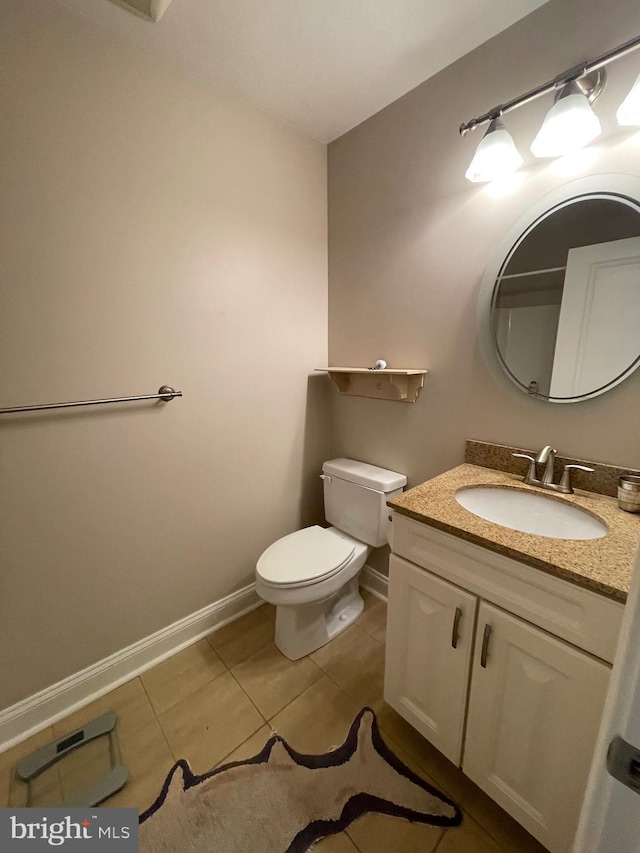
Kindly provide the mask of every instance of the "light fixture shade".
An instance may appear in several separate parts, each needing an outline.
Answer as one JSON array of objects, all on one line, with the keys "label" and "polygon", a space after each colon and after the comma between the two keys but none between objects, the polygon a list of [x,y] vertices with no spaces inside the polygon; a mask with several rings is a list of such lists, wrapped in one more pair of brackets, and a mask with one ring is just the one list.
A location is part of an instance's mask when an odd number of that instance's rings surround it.
[{"label": "light fixture shade", "polygon": [[570,83],[563,88],[559,98],[546,115],[542,126],[531,146],[532,153],[537,157],[559,157],[580,149],[587,145],[601,133],[601,124],[592,110],[588,99],[575,83]]},{"label": "light fixture shade", "polygon": [[621,126],[635,126],[640,125],[640,75],[634,85],[618,109],[616,115],[618,122]]},{"label": "light fixture shade", "polygon": [[500,119],[496,118],[492,120],[487,131],[477,147],[475,155],[465,175],[470,182],[490,182],[514,172],[522,165],[523,159],[516,147],[512,137]]}]

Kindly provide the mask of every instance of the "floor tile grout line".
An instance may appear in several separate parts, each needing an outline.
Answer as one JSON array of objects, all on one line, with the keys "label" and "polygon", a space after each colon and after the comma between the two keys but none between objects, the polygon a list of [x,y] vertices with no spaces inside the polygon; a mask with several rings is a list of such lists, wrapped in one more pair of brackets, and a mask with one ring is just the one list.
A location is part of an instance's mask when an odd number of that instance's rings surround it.
[{"label": "floor tile grout line", "polygon": [[[340,688],[345,695],[350,699],[361,709],[365,707],[370,707],[362,704],[361,700],[350,693],[341,685],[325,670],[318,664],[316,664],[328,678],[330,678],[335,685]],[[384,701],[384,696],[382,696],[382,701]]]},{"label": "floor tile grout line", "polygon": [[344,831],[344,832],[358,852],[359,853],[365,853],[356,842],[353,837],[349,834],[349,829],[355,822],[354,820]]},{"label": "floor tile grout line", "polygon": [[269,725],[269,720],[265,716],[260,710],[249,694],[245,691],[242,685],[236,677],[232,670],[229,670],[229,673],[232,677],[237,685],[253,707],[259,715],[265,724]]},{"label": "floor tile grout line", "polygon": [[175,763],[178,760],[169,740],[165,730],[161,718],[160,720],[161,714],[157,713],[151,701],[145,686],[140,676],[139,676],[143,689],[148,700],[156,721],[160,729],[163,738]]},{"label": "floor tile grout line", "polygon": [[[214,769],[220,768],[227,760],[235,751],[239,749],[253,737],[260,729],[264,725],[270,726],[268,722],[264,721],[258,728],[250,734],[240,743],[232,749],[216,764]],[[271,730],[271,734],[267,738],[266,743],[273,734],[273,730]],[[258,754],[264,746],[254,754]]]},{"label": "floor tile grout line", "polygon": [[[332,675],[319,664],[317,662],[316,664],[329,679],[350,699],[360,708],[364,707],[361,703],[359,699],[351,694],[331,676]],[[382,700],[384,701],[384,696],[381,696]]]},{"label": "floor tile grout line", "polygon": [[449,829],[445,828],[442,833],[431,853],[437,853],[438,849],[441,845],[445,836],[448,830]]},{"label": "floor tile grout line", "polygon": [[145,690],[153,711],[157,717],[170,711],[185,700],[191,697],[200,690],[210,685],[226,673],[231,671],[224,665],[224,662],[220,661],[223,663],[224,669],[216,675],[212,677],[208,680],[200,684],[192,690],[180,697],[180,699],[161,711],[156,711],[154,704],[145,687]]},{"label": "floor tile grout line", "polygon": [[[262,712],[260,710],[236,677],[232,670],[229,670],[245,694],[263,717],[267,723],[297,699],[311,686],[321,679],[318,678],[310,684],[305,685],[300,692],[293,697],[281,708],[280,708],[268,717]],[[324,672],[320,666],[313,661],[309,655],[299,659],[300,660],[307,660],[315,666],[320,672],[324,674]],[[254,653],[255,655],[264,650],[268,646],[266,646]],[[275,647],[280,654],[282,654],[279,649]],[[272,642],[267,645],[276,645]]]},{"label": "floor tile grout line", "polygon": [[191,690],[171,705],[157,712],[154,703],[144,681],[144,677],[155,670],[159,666],[173,659],[184,652],[194,649],[199,643],[206,642],[206,637],[193,644],[164,660],[137,676],[133,680],[140,680],[141,684],[153,711],[156,715],[164,713],[170,710],[182,701],[192,695],[200,689],[216,680],[222,674],[229,669],[216,651],[207,643],[208,646],[223,667],[223,671],[214,676]]},{"label": "floor tile grout line", "polygon": [[[317,684],[322,679],[320,678],[305,687],[303,691],[293,698],[282,708],[273,714],[269,719],[271,720],[289,707],[292,703],[296,701],[309,689]],[[305,657],[316,666],[320,671],[324,675],[350,699],[357,705],[357,701],[348,695],[328,674],[321,666],[311,659],[310,654]]]},{"label": "floor tile grout line", "polygon": [[153,714],[157,719],[158,715],[152,702],[146,687],[140,675],[135,678],[140,681],[141,686]]},{"label": "floor tile grout line", "polygon": [[376,638],[373,633],[372,633],[368,631],[364,628],[359,625],[358,626],[357,620],[354,624],[353,622],[354,627],[358,627],[361,632],[363,633],[368,637],[374,640],[379,643],[381,643],[381,641]]},{"label": "floor tile grout line", "polygon": [[[237,678],[235,680],[248,698],[256,708],[272,731],[274,730],[271,724],[274,718],[286,710],[291,705],[298,700],[308,690],[322,679],[318,679],[305,687],[301,692],[287,702],[287,704],[267,718],[262,714],[253,701],[243,688]],[[327,677],[340,691],[358,707],[358,701],[351,696],[318,664],[313,660],[309,654],[302,659],[307,659],[317,667],[323,675]],[[229,670],[234,678],[236,674]]]},{"label": "floor tile grout line", "polygon": [[[309,690],[316,686],[322,679],[318,679],[318,680],[309,685],[297,696],[289,702],[280,710],[275,713],[270,719],[271,722],[277,716],[287,710],[293,703],[297,701]],[[321,670],[324,676],[328,678],[332,683],[336,687],[351,701],[355,701],[349,696],[345,692],[324,670]]]},{"label": "floor tile grout line", "polygon": [[167,735],[162,722],[160,716],[156,716],[156,722],[157,722],[161,732],[164,740],[174,761],[175,762],[179,760],[176,756],[176,754],[173,749]]},{"label": "floor tile grout line", "polygon": [[[382,642],[377,639],[374,635],[373,631],[370,631],[358,624],[365,612],[364,610],[361,615],[353,624],[360,628],[360,630],[379,642]],[[386,625],[386,615],[384,620],[380,620],[380,622],[374,630],[377,631],[384,625]]]},{"label": "floor tile grout line", "polygon": [[[273,636],[264,644],[257,648],[252,649],[246,656],[236,661],[231,665],[226,664],[223,659],[223,662],[229,671],[236,666],[244,662],[254,655],[261,651],[269,645],[274,643]],[[215,649],[214,650],[220,658],[220,653]],[[273,624],[268,621],[267,619],[267,624]]]},{"label": "floor tile grout line", "polygon": [[326,677],[350,700],[355,703],[356,707],[361,708],[359,701],[349,694],[329,673],[317,664],[316,664],[321,670]]},{"label": "floor tile grout line", "polygon": [[[218,632],[218,630],[214,630],[204,637],[211,647],[225,665],[228,670],[250,657],[265,647],[263,645],[258,649],[253,649],[246,657],[234,662],[231,666],[227,665],[225,661],[221,658],[220,652],[216,649],[211,640]],[[233,622],[229,623],[220,630],[235,624],[247,616],[254,613],[258,614],[259,613],[264,624],[274,626],[274,623],[264,614],[260,613],[262,607],[258,607]],[[272,638],[269,642],[273,642]]]},{"label": "floor tile grout line", "polygon": [[[268,723],[272,720],[293,702],[300,698],[306,691],[308,689],[321,680],[321,675],[319,678],[315,679],[312,683],[307,685],[288,702],[287,701],[286,705],[276,711],[270,716],[266,719]],[[313,661],[309,661],[314,664],[319,671],[324,674],[320,667]]]},{"label": "floor tile grout line", "polygon": [[[227,671],[230,675],[254,708],[260,717],[262,721],[260,725],[238,744],[231,749],[215,766],[219,766],[229,755],[244,744],[248,740],[264,725],[269,725],[268,721],[264,717],[260,712],[251,699],[242,688],[233,675],[228,669]],[[160,717],[162,715],[157,715],[156,719],[159,725],[165,741],[175,761],[179,760],[169,741]],[[217,679],[213,679],[213,681],[206,684],[212,684]],[[224,676],[224,673],[219,674]],[[180,757],[184,759],[184,756]]]}]

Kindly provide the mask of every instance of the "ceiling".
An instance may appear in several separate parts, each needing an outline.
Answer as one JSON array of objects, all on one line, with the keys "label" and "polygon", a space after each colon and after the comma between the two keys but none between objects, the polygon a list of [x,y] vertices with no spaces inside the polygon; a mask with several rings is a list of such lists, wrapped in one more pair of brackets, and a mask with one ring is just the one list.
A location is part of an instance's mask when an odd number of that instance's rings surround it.
[{"label": "ceiling", "polygon": [[173,0],[161,20],[153,24],[106,0],[58,0],[62,5],[100,23],[133,42],[186,65],[224,89],[238,95],[321,141],[331,141],[371,116],[449,64],[542,5],[546,0],[325,0]]}]

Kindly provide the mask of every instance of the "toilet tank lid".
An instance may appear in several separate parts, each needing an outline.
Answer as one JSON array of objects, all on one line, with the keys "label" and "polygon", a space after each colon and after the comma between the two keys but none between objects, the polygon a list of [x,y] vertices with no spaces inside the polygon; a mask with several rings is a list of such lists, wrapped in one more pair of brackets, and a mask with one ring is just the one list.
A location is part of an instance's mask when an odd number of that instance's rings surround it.
[{"label": "toilet tank lid", "polygon": [[323,462],[323,473],[343,479],[353,483],[385,493],[404,487],[407,483],[407,477],[402,474],[362,462],[345,458],[339,458]]}]

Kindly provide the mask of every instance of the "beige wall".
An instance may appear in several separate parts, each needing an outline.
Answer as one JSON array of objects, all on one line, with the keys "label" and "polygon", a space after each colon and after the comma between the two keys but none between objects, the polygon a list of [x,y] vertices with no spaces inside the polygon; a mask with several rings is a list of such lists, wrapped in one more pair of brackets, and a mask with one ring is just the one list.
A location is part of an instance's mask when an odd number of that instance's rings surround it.
[{"label": "beige wall", "polygon": [[146,404],[3,418],[0,427],[0,709],[251,583],[257,556],[277,537],[322,517],[318,467],[328,452],[325,382],[307,376],[327,359],[326,148],[255,109],[228,98],[183,71],[42,0],[3,0],[0,12],[0,406],[156,392],[162,382],[183,390],[185,397],[161,408]]},{"label": "beige wall", "polygon": [[[343,397],[332,390],[333,454],[350,456],[406,473],[412,485],[462,462],[466,437],[535,448],[551,442],[562,454],[640,467],[640,371],[613,391],[594,400],[570,405],[546,404],[530,399],[505,382],[497,382],[485,366],[477,343],[476,312],[479,287],[487,261],[515,220],[541,197],[567,181],[547,163],[537,161],[524,170],[521,190],[506,198],[491,197],[484,186],[470,184],[463,177],[483,130],[461,139],[456,131],[460,123],[528,90],[581,61],[621,44],[639,29],[637,0],[621,0],[605,7],[593,0],[553,0],[329,146],[329,349],[331,365],[369,365],[384,357],[391,366],[428,368],[430,372],[416,405]],[[594,149],[598,159],[584,174],[618,172],[640,175],[640,136],[622,131],[615,125],[615,110],[640,71],[640,52],[611,65],[608,86],[596,105],[606,137]],[[548,96],[505,117],[520,150],[526,151],[553,100]],[[375,565],[385,569],[381,553]]]}]

